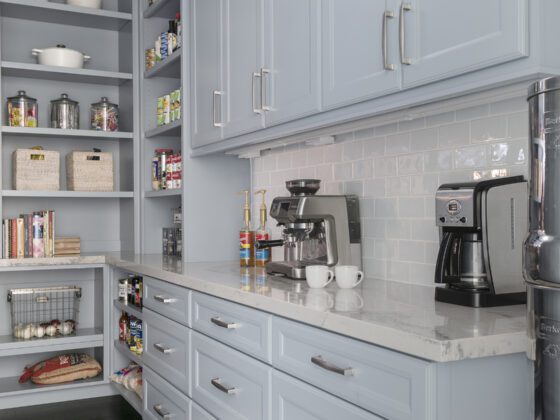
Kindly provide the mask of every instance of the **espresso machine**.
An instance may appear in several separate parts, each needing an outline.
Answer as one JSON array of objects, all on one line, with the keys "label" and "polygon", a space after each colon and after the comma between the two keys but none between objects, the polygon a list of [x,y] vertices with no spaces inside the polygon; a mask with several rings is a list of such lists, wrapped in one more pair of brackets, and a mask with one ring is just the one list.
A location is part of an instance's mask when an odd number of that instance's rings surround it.
[{"label": "espresso machine", "polygon": [[305,267],[309,265],[355,265],[361,268],[361,230],[358,197],[353,195],[314,195],[320,189],[320,180],[304,179],[287,181],[286,186],[291,195],[287,197],[277,197],[273,200],[270,211],[270,216],[277,220],[279,226],[283,226],[282,239],[257,242],[256,247],[261,248],[284,246],[284,260],[266,263],[267,273],[299,280],[305,279]]},{"label": "espresso machine", "polygon": [[523,277],[522,256],[523,243],[527,230],[527,183],[522,176],[514,176],[468,183],[447,184],[440,186],[436,194],[436,223],[440,230],[440,246],[436,264],[435,283],[446,283],[446,287],[436,287],[435,298],[439,301],[473,307],[487,307],[526,303],[526,291]]}]

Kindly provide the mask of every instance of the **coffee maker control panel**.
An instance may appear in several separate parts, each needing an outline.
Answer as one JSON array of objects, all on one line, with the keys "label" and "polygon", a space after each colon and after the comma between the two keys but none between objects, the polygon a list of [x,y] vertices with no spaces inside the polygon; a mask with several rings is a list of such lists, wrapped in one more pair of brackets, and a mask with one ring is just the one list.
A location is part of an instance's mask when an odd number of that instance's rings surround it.
[{"label": "coffee maker control panel", "polygon": [[436,225],[442,227],[474,227],[474,189],[468,188],[462,188],[458,189],[441,189],[436,192]]}]

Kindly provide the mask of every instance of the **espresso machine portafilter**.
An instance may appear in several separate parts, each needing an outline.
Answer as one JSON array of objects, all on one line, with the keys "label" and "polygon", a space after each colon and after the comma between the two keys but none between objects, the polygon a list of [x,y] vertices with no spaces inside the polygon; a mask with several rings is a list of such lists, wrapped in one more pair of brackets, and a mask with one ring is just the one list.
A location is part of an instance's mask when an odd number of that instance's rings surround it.
[{"label": "espresso machine portafilter", "polygon": [[361,233],[358,200],[357,196],[341,196],[314,195],[320,188],[320,180],[305,179],[286,181],[286,187],[292,196],[286,197],[276,197],[273,201],[270,212],[271,217],[277,220],[279,226],[283,226],[282,239],[256,242],[257,248],[284,247],[284,261],[275,261],[267,263],[266,268],[269,274],[284,276],[293,279],[305,279],[305,267],[309,265],[322,265],[333,266],[337,264],[357,265],[361,268]]}]

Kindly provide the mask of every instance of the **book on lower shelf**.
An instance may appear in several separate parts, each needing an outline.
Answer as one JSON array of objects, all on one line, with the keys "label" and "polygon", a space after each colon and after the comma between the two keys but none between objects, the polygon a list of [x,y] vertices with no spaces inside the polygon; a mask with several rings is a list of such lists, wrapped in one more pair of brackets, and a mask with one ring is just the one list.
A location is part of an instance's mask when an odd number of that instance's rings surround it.
[{"label": "book on lower shelf", "polygon": [[21,258],[34,258],[53,257],[55,253],[55,214],[54,210],[44,210],[26,214],[21,214],[18,218],[4,219],[2,223],[3,248],[2,257],[6,259]]}]

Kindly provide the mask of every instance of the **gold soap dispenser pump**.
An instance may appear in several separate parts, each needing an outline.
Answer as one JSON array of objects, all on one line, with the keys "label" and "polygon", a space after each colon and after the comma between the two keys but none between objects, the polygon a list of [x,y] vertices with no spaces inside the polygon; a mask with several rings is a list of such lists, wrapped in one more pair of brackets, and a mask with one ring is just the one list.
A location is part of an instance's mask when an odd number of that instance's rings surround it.
[{"label": "gold soap dispenser pump", "polygon": [[251,230],[251,217],[250,194],[249,190],[244,190],[237,193],[240,195],[245,195],[245,203],[243,209],[243,224],[240,230],[239,238],[240,244],[240,267],[252,267],[254,264],[254,231]]},{"label": "gold soap dispenser pump", "polygon": [[[270,238],[270,231],[266,228],[267,214],[267,210],[265,198],[266,191],[264,188],[253,193],[256,195],[261,194],[261,199],[262,199],[259,212],[260,216],[260,222],[259,226],[256,231],[256,242],[261,241],[268,241]],[[271,252],[270,248],[260,248],[255,250],[255,265],[258,267],[264,267],[267,262],[271,261]]]}]

